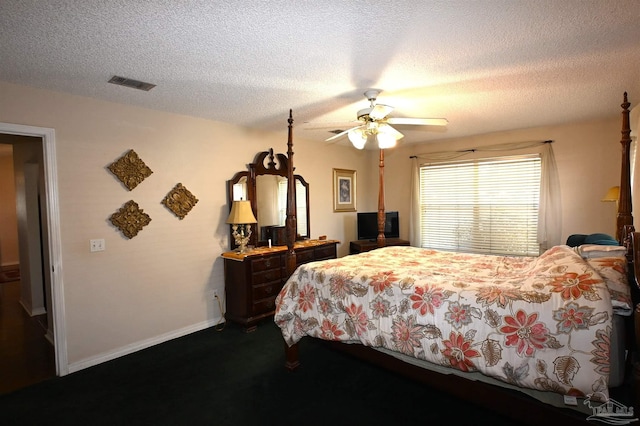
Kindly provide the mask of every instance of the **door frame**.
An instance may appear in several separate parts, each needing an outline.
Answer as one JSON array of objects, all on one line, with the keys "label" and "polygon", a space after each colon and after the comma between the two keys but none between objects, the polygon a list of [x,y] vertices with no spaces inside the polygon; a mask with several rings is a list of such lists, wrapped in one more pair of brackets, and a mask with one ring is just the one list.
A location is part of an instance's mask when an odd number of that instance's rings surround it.
[{"label": "door frame", "polygon": [[48,230],[50,273],[51,279],[52,309],[56,372],[59,377],[69,374],[65,320],[63,274],[59,208],[55,135],[55,129],[7,123],[0,122],[0,133],[36,137],[41,138],[43,147],[45,189],[46,199]]}]

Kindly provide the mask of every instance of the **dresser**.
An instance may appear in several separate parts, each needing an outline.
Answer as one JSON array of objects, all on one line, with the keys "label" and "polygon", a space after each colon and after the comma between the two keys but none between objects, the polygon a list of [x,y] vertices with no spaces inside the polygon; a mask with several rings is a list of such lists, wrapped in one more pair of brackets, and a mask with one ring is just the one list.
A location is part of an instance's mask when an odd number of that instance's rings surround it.
[{"label": "dresser", "polygon": [[[273,315],[275,311],[275,299],[287,279],[285,260],[286,246],[275,246],[273,247],[259,247],[242,254],[234,251],[223,253],[224,265],[226,313],[225,318],[230,321],[241,324],[247,332],[254,331],[258,322]],[[305,240],[295,243],[294,247],[297,265],[314,261],[337,258],[337,240]]]}]

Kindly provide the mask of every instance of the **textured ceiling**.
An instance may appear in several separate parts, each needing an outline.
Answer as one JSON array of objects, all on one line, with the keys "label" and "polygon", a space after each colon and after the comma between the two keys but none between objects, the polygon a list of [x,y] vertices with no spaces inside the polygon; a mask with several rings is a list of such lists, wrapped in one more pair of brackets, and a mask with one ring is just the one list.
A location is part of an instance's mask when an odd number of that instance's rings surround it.
[{"label": "textured ceiling", "polygon": [[[627,91],[633,107],[640,99],[640,0],[511,0],[325,1],[99,0],[1,0],[0,5],[0,80],[269,130],[285,130],[288,110],[293,108],[295,135],[321,142],[341,125],[309,131],[310,124],[355,121],[357,110],[369,106],[362,92],[371,87],[383,89],[377,101],[394,106],[393,117],[446,117],[450,124],[445,128],[396,126],[406,135],[402,143],[414,143],[514,129],[563,123],[619,115],[623,91]],[[113,74],[156,84],[149,93],[106,83]]]}]

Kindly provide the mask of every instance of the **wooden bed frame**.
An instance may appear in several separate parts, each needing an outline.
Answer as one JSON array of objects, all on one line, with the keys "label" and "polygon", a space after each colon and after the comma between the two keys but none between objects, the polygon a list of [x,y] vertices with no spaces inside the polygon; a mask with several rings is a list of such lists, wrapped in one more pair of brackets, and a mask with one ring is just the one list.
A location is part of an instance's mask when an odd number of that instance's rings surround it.
[{"label": "wooden bed frame", "polygon": [[[447,393],[462,400],[483,406],[515,420],[522,424],[538,425],[544,422],[560,422],[565,425],[580,424],[589,424],[584,413],[545,404],[523,393],[482,382],[470,380],[454,375],[445,375],[404,362],[392,356],[363,345],[334,342],[325,342],[331,347],[395,372],[428,384],[430,388]],[[640,347],[640,331],[637,337],[634,330],[640,330],[640,303],[638,285],[640,274],[640,233],[635,232],[633,225],[631,188],[630,159],[631,130],[629,121],[630,105],[625,91],[622,106],[622,147],[620,191],[616,224],[616,239],[627,248],[627,257],[629,268],[629,276],[635,309],[632,317],[626,322],[626,346],[628,351],[625,377],[633,376],[633,387],[639,389],[635,384],[640,382],[640,367],[633,362],[636,357],[635,347]],[[288,132],[289,179],[286,228],[288,250],[286,256],[287,277],[294,273],[296,266],[295,252],[293,246],[295,239],[295,189],[292,184],[293,164],[292,112],[290,109]],[[379,227],[378,246],[384,247],[384,183],[383,179],[384,153],[380,149],[380,168],[378,223]],[[285,367],[292,372],[300,365],[298,354],[298,343],[289,347],[285,342]]]}]

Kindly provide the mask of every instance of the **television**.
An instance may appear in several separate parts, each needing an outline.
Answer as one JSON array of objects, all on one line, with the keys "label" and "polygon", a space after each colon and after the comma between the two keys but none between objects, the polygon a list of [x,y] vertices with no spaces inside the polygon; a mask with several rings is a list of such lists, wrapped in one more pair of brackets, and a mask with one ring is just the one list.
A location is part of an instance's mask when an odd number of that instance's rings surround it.
[{"label": "television", "polygon": [[[377,212],[357,212],[357,232],[358,240],[369,240],[374,241],[377,239],[378,233]],[[384,232],[385,238],[399,238],[399,216],[397,211],[385,212],[385,225]]]}]

